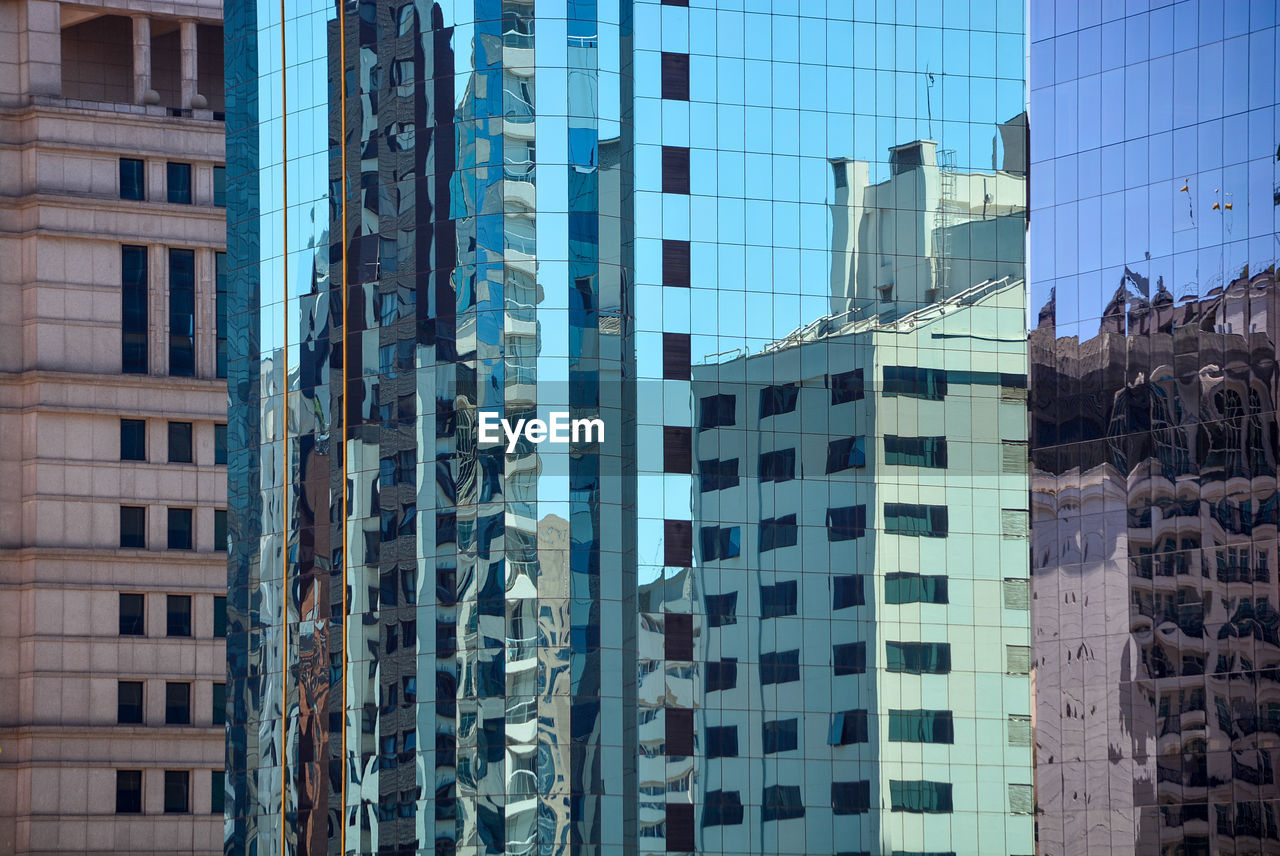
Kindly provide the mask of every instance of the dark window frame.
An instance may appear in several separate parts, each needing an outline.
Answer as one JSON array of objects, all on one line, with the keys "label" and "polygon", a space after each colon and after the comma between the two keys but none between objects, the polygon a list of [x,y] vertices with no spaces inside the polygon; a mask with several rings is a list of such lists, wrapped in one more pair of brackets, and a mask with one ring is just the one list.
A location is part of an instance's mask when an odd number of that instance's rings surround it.
[{"label": "dark window frame", "polygon": [[188,162],[168,161],[166,165],[166,201],[171,204],[178,204],[189,205],[194,204],[194,169],[192,164]]},{"label": "dark window frame", "polygon": [[120,461],[146,462],[146,421],[142,419],[132,419],[122,418],[120,421],[121,437]]},{"label": "dark window frame", "polygon": [[[142,159],[120,157],[118,167],[119,189],[119,196],[120,200],[137,201],[146,201],[146,162]],[[137,171],[132,175],[127,173]]]}]

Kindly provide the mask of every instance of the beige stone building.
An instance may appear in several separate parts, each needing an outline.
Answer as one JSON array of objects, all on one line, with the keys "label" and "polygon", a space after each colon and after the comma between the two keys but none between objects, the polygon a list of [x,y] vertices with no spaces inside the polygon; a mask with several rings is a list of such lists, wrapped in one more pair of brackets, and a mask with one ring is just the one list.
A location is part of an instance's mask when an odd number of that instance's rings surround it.
[{"label": "beige stone building", "polygon": [[225,645],[225,334],[219,285],[225,245],[222,27],[220,0],[95,0],[79,4],[34,0],[0,0],[0,854],[221,854]]}]

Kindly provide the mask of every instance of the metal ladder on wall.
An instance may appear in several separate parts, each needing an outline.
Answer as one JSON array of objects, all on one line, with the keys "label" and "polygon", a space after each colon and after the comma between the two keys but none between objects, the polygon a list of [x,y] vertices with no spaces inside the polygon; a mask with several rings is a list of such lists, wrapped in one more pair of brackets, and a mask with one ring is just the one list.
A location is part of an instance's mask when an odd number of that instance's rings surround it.
[{"label": "metal ladder on wall", "polygon": [[938,149],[937,156],[939,175],[939,196],[934,218],[932,265],[933,281],[928,298],[933,301],[944,298],[948,292],[953,250],[951,228],[957,187],[956,154],[955,149]]}]

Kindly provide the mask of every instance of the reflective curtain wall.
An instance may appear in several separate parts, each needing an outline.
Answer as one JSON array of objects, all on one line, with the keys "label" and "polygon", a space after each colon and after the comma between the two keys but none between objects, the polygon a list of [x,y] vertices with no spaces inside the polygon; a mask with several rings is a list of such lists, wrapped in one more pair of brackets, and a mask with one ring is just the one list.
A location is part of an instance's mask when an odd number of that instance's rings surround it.
[{"label": "reflective curtain wall", "polygon": [[1033,567],[1040,854],[1280,854],[1280,642],[1277,467],[1277,258],[1280,254],[1280,129],[1277,8],[1273,3],[1154,2],[1147,7],[1045,2],[1030,6],[1033,192],[1031,365]]},{"label": "reflective curtain wall", "polygon": [[[1026,309],[1027,138],[1024,8],[1020,0],[892,0],[790,4],[613,0],[235,1],[227,5],[231,367],[228,856],[283,854],[1028,854],[1034,851],[1030,731]],[[602,441],[481,443],[481,412],[516,421],[557,411],[603,420]]]}]

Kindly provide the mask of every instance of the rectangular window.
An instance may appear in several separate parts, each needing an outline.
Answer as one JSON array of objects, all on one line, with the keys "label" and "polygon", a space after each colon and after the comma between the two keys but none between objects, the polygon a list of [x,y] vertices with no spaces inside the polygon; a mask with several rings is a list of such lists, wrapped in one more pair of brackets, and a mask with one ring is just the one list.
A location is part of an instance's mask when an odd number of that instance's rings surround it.
[{"label": "rectangular window", "polygon": [[223,814],[225,810],[225,771],[221,770],[215,770],[211,772],[211,814]]},{"label": "rectangular window", "polygon": [[885,445],[885,464],[890,465],[935,468],[946,468],[948,464],[947,441],[945,436],[931,436],[907,437],[887,434],[884,439]]},{"label": "rectangular window", "polygon": [[861,400],[864,396],[864,388],[863,373],[861,369],[830,375],[828,381],[831,392],[831,404],[836,405],[857,400]]},{"label": "rectangular window", "polygon": [[1030,581],[1026,579],[1006,578],[1003,582],[1003,598],[1005,608],[1013,610],[1030,610]]},{"label": "rectangular window", "polygon": [[189,812],[190,786],[190,771],[178,771],[166,770],[164,776],[164,813],[169,814],[180,814]]},{"label": "rectangular window", "polygon": [[215,206],[222,207],[226,207],[226,166],[216,165],[213,168],[213,201]]},{"label": "rectangular window", "polygon": [[694,806],[688,802],[683,803],[673,802],[666,804],[666,825],[665,829],[667,846],[670,850],[680,852],[693,851],[695,839],[694,824]]},{"label": "rectangular window", "polygon": [[866,672],[866,642],[841,643],[833,646],[833,668],[835,676],[862,674]]},{"label": "rectangular window", "polygon": [[795,513],[780,517],[761,520],[759,531],[759,551],[764,552],[775,549],[797,545],[798,538],[798,529]]},{"label": "rectangular window", "polygon": [[720,594],[706,596],[706,607],[709,627],[715,627],[736,624],[736,606],[738,595],[737,591]]},{"label": "rectangular window", "polygon": [[662,245],[662,284],[666,286],[687,287],[691,286],[691,245],[689,241],[664,239]]},{"label": "rectangular window", "polygon": [[121,200],[145,201],[145,163],[142,159],[124,158],[119,158],[119,196]]},{"label": "rectangular window", "polygon": [[213,690],[212,697],[211,718],[211,722],[213,726],[225,725],[227,720],[226,715],[226,684],[223,682],[215,682],[212,686]]},{"label": "rectangular window", "polygon": [[121,250],[122,312],[122,372],[128,374],[146,374],[148,370],[148,267],[147,246],[122,245]]},{"label": "rectangular window", "polygon": [[172,422],[168,422],[168,462],[173,463],[193,463],[193,423],[187,422]]},{"label": "rectangular window", "polygon": [[850,607],[865,605],[864,584],[862,575],[851,574],[833,577],[833,610],[838,610]]},{"label": "rectangular window", "polygon": [[1002,441],[1002,471],[1009,474],[1027,475],[1029,460],[1029,444],[1024,441],[1006,441]]},{"label": "rectangular window", "polygon": [[145,595],[134,593],[121,593],[119,599],[119,636],[145,636]]},{"label": "rectangular window", "polygon": [[738,728],[735,724],[725,726],[707,726],[706,731],[706,755],[707,759],[722,757],[737,757],[739,753],[738,744]]},{"label": "rectangular window", "polygon": [[692,615],[684,613],[669,612],[665,614],[664,623],[664,656],[666,660],[689,661],[693,660],[693,646]]},{"label": "rectangular window", "polygon": [[1020,539],[1027,538],[1029,534],[1029,511],[1017,509],[1001,509],[1002,538],[1007,539]]},{"label": "rectangular window", "polygon": [[718,394],[699,399],[699,429],[704,430],[732,425],[736,424],[736,403],[735,396],[727,394]]},{"label": "rectangular window", "polygon": [[1011,675],[1028,675],[1031,667],[1031,650],[1030,646],[1006,645],[1007,673]]},{"label": "rectangular window", "polygon": [[762,684],[788,683],[799,680],[799,649],[795,650],[763,653],[759,657],[760,680]]},{"label": "rectangular window", "polygon": [[1033,786],[1029,784],[1012,784],[1008,784],[1009,810],[1011,814],[1022,814],[1029,815],[1034,813],[1034,803]]},{"label": "rectangular window", "polygon": [[172,637],[190,637],[192,633],[191,612],[191,595],[167,595],[166,635]]},{"label": "rectangular window", "polygon": [[889,714],[889,740],[895,742],[907,742],[949,744],[954,742],[953,718],[951,711],[917,709],[911,710],[898,710],[890,709]]},{"label": "rectangular window", "polygon": [[671,380],[689,380],[691,376],[691,338],[689,334],[671,333],[662,333],[663,351],[663,378]]},{"label": "rectangular window", "polygon": [[227,548],[227,509],[214,509],[213,517],[214,550],[225,552]]},{"label": "rectangular window", "polygon": [[[706,792],[702,823],[703,827],[739,825],[743,823],[744,811],[738,791],[715,790]],[[688,850],[692,851],[694,847],[689,847]],[[670,849],[670,839],[667,845]]]},{"label": "rectangular window", "polygon": [[741,527],[724,527],[708,526],[700,528],[700,540],[702,551],[702,557],[704,561],[733,558],[740,555]]},{"label": "rectangular window", "polygon": [[692,522],[687,520],[664,520],[664,540],[663,544],[664,564],[670,567],[687,567],[692,564]]},{"label": "rectangular window", "polygon": [[950,813],[952,809],[952,787],[950,783],[916,780],[900,781],[891,779],[890,784],[891,810],[914,813]]},{"label": "rectangular window", "polygon": [[128,419],[120,419],[121,445],[120,457],[122,461],[146,461],[146,425],[145,420]]},{"label": "rectangular window", "polygon": [[950,643],[902,642],[886,642],[887,671],[911,674],[948,674],[951,668]]},{"label": "rectangular window", "polygon": [[663,426],[663,472],[668,473],[689,474],[692,470],[692,429],[688,427],[672,426]]},{"label": "rectangular window", "polygon": [[826,473],[831,474],[849,469],[865,467],[865,437],[849,437],[835,440],[829,442],[826,463]]},{"label": "rectangular window", "polygon": [[137,814],[142,812],[142,770],[116,770],[116,814]]},{"label": "rectangular window", "polygon": [[226,596],[215,596],[213,600],[213,616],[214,638],[225,638],[227,634],[227,611],[226,604],[227,600]]},{"label": "rectangular window", "polygon": [[229,300],[225,252],[216,252],[215,257],[215,333],[216,337],[215,364],[217,378],[228,378],[228,308]]},{"label": "rectangular window", "polygon": [[838,815],[849,815],[867,813],[870,809],[870,783],[867,779],[862,781],[832,782],[831,791],[833,814]]},{"label": "rectangular window", "polygon": [[798,748],[798,720],[794,718],[783,720],[762,722],[762,742],[764,754],[772,754],[780,752],[793,751]]},{"label": "rectangular window", "polygon": [[713,459],[699,461],[699,480],[700,492],[709,492],[736,487],[739,483],[739,460],[735,458],[721,461]]},{"label": "rectangular window", "polygon": [[804,816],[805,811],[799,786],[772,785],[764,788],[762,797],[761,818],[764,822],[800,818]]},{"label": "rectangular window", "polygon": [[761,419],[792,412],[796,409],[799,388],[795,383],[779,385],[767,386],[760,391],[759,413]]},{"label": "rectangular window", "polygon": [[798,588],[797,581],[792,580],[770,585],[764,585],[760,586],[761,602],[761,618],[766,619],[797,614]]},{"label": "rectangular window", "polygon": [[885,366],[883,370],[884,384],[884,396],[901,396],[935,400],[942,400],[947,393],[947,376],[945,370],[910,366]]},{"label": "rectangular window", "polygon": [[660,71],[661,77],[661,97],[665,100],[672,100],[689,101],[689,82],[690,58],[688,54],[668,52],[662,52],[661,57]]},{"label": "rectangular window", "polygon": [[826,522],[828,542],[837,542],[851,540],[864,537],[866,528],[866,505],[843,507],[827,509]]},{"label": "rectangular window", "polygon": [[225,465],[227,462],[227,438],[228,426],[224,423],[214,424],[214,464]]},{"label": "rectangular window", "polygon": [[191,163],[168,162],[166,171],[167,187],[167,202],[177,204],[192,204],[193,200],[192,179],[192,167]]},{"label": "rectangular window", "polygon": [[167,512],[167,548],[173,550],[189,550],[193,548],[193,509],[169,508]]},{"label": "rectangular window", "polygon": [[191,721],[191,684],[181,682],[166,682],[166,691],[165,723],[169,725],[189,725]]},{"label": "rectangular window", "polygon": [[1031,743],[1031,721],[1030,716],[1022,715],[1009,715],[1007,720],[1008,746],[1029,747]]},{"label": "rectangular window", "polygon": [[885,582],[885,603],[890,604],[925,603],[944,604],[948,603],[948,578],[944,575],[925,575],[907,572],[886,573]]},{"label": "rectangular window", "polygon": [[885,533],[916,537],[946,537],[948,533],[948,510],[946,506],[909,504],[905,503],[885,503]]},{"label": "rectangular window", "polygon": [[865,708],[835,713],[829,729],[828,740],[828,745],[847,745],[868,742],[868,712]]},{"label": "rectangular window", "polygon": [[121,724],[143,724],[143,683],[139,681],[118,681],[117,723]]},{"label": "rectangular window", "polygon": [[125,549],[145,549],[146,545],[146,511],[145,507],[120,506],[120,548]]},{"label": "rectangular window", "polygon": [[761,482],[782,482],[791,480],[795,478],[795,463],[796,453],[794,449],[786,449],[769,452],[761,453],[759,457],[759,475]]},{"label": "rectangular window", "polygon": [[168,252],[169,270],[169,372],[171,376],[193,377],[195,372],[194,324],[195,306],[195,254],[193,250],[170,248]]},{"label": "rectangular window", "polygon": [[663,146],[661,158],[662,172],[662,193],[685,195],[690,194],[690,151],[688,147]]},{"label": "rectangular window", "polygon": [[685,757],[694,755],[694,734],[693,715],[694,711],[690,708],[669,708],[664,711],[665,725],[665,754],[669,756],[678,756]]},{"label": "rectangular window", "polygon": [[706,692],[732,689],[736,687],[737,665],[737,658],[726,658],[719,661],[711,661],[706,663]]}]

